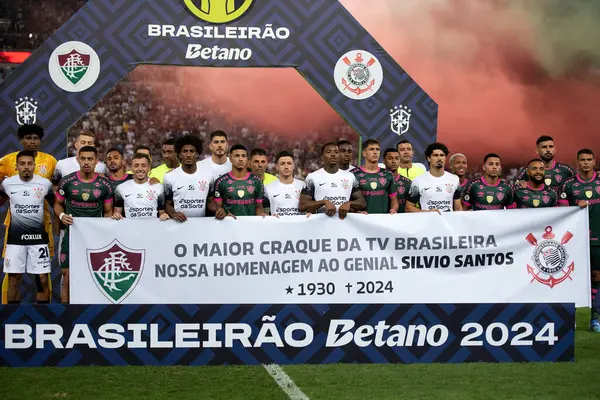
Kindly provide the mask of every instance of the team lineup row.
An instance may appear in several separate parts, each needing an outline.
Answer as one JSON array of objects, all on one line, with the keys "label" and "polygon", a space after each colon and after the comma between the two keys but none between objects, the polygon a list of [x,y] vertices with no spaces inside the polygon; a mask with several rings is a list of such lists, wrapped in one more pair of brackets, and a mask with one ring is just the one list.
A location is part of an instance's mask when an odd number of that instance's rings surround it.
[{"label": "team lineup row", "polygon": [[[432,143],[424,152],[430,168],[411,162],[414,155],[410,142],[401,141],[395,149],[383,151],[383,166],[379,164],[381,150],[377,141],[368,139],[363,146],[364,164],[359,169],[350,165],[353,151],[350,142],[326,143],[321,150],[323,168],[308,174],[304,182],[294,178],[294,160],[291,153],[281,152],[275,160],[278,178],[265,172],[269,161],[264,150],[256,148],[249,153],[241,144],[229,148],[226,132],[216,131],[210,135],[211,158],[197,161],[202,151],[202,140],[190,135],[165,141],[163,147],[163,164],[153,169],[149,148],[138,145],[128,172],[121,151],[115,148],[107,150],[105,163],[100,163],[92,132],[82,132],[74,143],[78,155],[58,162],[38,149],[44,132],[39,126],[20,126],[19,135],[25,151],[8,154],[0,160],[2,201],[10,200],[10,211],[6,221],[5,270],[11,278],[27,272],[39,275],[40,287],[37,300],[44,302],[48,299],[47,279],[43,278],[49,271],[54,248],[52,228],[62,227],[59,260],[63,271],[62,300],[68,303],[68,226],[73,223],[73,217],[150,218],[173,219],[182,223],[188,218],[211,216],[221,219],[225,217],[310,214],[320,212],[344,219],[348,212],[375,213],[430,212],[551,207],[559,204],[589,206],[592,249],[598,244],[599,218],[594,218],[595,205],[600,199],[600,181],[594,172],[595,160],[592,150],[582,150],[577,154],[578,172],[553,160],[555,151],[553,138],[542,136],[537,143],[538,159],[531,160],[521,173],[519,182],[513,187],[501,179],[501,158],[496,154],[488,154],[483,161],[483,177],[468,182],[464,178],[467,160],[463,154],[454,154],[450,159],[450,172],[445,170],[448,149],[441,143]],[[8,301],[16,301],[17,297],[15,280],[9,287]],[[55,219],[52,225],[49,209],[53,206]],[[600,263],[592,257],[593,266]]]}]

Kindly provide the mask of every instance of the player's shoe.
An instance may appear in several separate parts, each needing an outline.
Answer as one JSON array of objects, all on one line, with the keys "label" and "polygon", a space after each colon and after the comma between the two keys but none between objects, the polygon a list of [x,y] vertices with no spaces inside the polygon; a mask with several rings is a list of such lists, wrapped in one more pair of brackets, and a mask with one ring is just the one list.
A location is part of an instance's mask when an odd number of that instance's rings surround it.
[{"label": "player's shoe", "polygon": [[591,320],[590,325],[590,330],[597,333],[600,333],[600,322],[597,320]]}]

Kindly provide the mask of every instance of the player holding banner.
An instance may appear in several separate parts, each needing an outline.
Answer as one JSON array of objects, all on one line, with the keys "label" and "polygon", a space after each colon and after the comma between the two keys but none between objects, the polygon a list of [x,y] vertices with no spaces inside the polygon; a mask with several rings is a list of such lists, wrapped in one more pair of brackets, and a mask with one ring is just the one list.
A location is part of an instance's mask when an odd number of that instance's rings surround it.
[{"label": "player holding banner", "polygon": [[564,206],[578,206],[583,208],[587,207],[589,212],[590,236],[591,291],[592,303],[590,329],[595,332],[600,333],[600,324],[599,320],[600,304],[600,296],[597,295],[600,288],[600,178],[595,171],[595,157],[593,151],[589,149],[580,149],[577,154],[577,159],[578,173],[564,181],[561,190],[559,203]]},{"label": "player holding banner", "polygon": [[[406,212],[441,212],[462,211],[459,194],[459,177],[444,170],[448,149],[445,145],[436,142],[429,145],[425,150],[425,154],[430,166],[430,170],[412,180],[411,188],[406,208]],[[420,203],[422,209],[416,208],[416,203]]]},{"label": "player holding banner", "polygon": [[400,163],[400,155],[396,148],[389,148],[385,150],[383,157],[386,169],[393,174],[395,181],[397,192],[396,198],[399,206],[398,213],[404,213],[405,211],[407,198],[410,192],[411,180],[403,176],[398,172]]},{"label": "player holding banner", "polygon": [[312,213],[323,212],[328,216],[332,216],[339,213],[339,219],[344,219],[349,211],[355,212],[364,210],[366,206],[366,201],[359,188],[358,182],[354,174],[340,169],[339,166],[340,155],[338,147],[335,143],[327,143],[322,147],[321,156],[323,163],[323,168],[308,174],[305,181],[305,186],[301,194],[299,208],[301,212],[307,212]]},{"label": "player holding banner", "polygon": [[493,152],[484,156],[483,175],[481,178],[470,181],[464,191],[462,204],[464,210],[496,210],[513,207],[513,189],[508,183],[500,178],[501,170],[501,160],[499,156]]},{"label": "player holding banner", "polygon": [[18,295],[23,273],[28,273],[36,275],[37,294],[36,298],[38,303],[45,304],[49,303],[49,297],[48,284],[51,260],[49,248],[49,236],[44,223],[44,205],[46,200],[52,206],[54,199],[51,181],[35,174],[35,152],[23,150],[16,155],[16,163],[18,174],[5,179],[0,185],[0,196],[4,199],[9,199],[11,220],[8,230],[6,239],[4,265],[4,271],[8,278],[8,294],[7,303],[12,304],[18,304],[20,299]]},{"label": "player holding banner", "polygon": [[98,160],[98,153],[96,147],[85,146],[80,148],[77,157],[80,166],[80,171],[67,175],[60,180],[54,206],[55,213],[66,227],[64,236],[61,243],[59,261],[61,266],[63,279],[61,291],[61,301],[69,304],[69,233],[74,217],[111,217],[113,212],[113,194],[112,185],[108,179],[99,175],[95,170]]},{"label": "player holding banner", "polygon": [[132,163],[133,179],[125,182],[116,187],[114,196],[115,198],[115,204],[112,218],[118,220],[124,219],[124,217],[137,219],[152,218],[159,216],[161,221],[169,219],[169,215],[165,211],[165,198],[163,185],[159,183],[152,185],[149,183],[150,159],[146,154],[138,153],[133,156]]},{"label": "player holding banner", "polygon": [[276,168],[279,175],[279,179],[265,186],[265,195],[269,200],[271,215],[278,216],[295,215],[299,215],[299,201],[301,192],[304,186],[304,182],[294,178],[295,163],[292,154],[286,151],[283,151],[276,155]]},{"label": "player holding banner", "polygon": [[397,214],[399,206],[397,196],[396,182],[392,173],[379,167],[378,162],[380,155],[380,145],[378,141],[373,139],[369,139],[363,143],[363,156],[365,160],[364,166],[355,169],[351,171],[355,176],[358,181],[360,189],[367,203],[365,213],[372,214]]},{"label": "player holding banner", "polygon": [[538,208],[553,207],[558,205],[558,195],[557,191],[545,184],[544,180],[545,174],[545,165],[541,159],[533,159],[527,163],[527,174],[528,178],[524,188],[519,184],[515,185],[514,190],[514,203],[515,208]]}]

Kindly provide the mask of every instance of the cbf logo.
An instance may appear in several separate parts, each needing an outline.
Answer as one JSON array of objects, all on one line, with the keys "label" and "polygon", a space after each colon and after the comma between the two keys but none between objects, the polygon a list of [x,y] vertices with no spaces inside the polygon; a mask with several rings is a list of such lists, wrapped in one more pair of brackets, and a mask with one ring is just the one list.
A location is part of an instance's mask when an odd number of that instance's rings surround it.
[{"label": "cbf logo", "polygon": [[251,7],[255,0],[183,0],[184,6],[197,18],[210,23],[219,24],[231,22],[243,16]]},{"label": "cbf logo", "polygon": [[535,268],[527,264],[528,273],[532,275],[532,279],[551,288],[561,283],[567,279],[572,279],[570,276],[574,269],[574,261],[567,268],[568,255],[564,246],[572,239],[573,234],[568,231],[563,235],[560,242],[554,239],[555,235],[552,231],[552,226],[545,227],[545,232],[542,236],[543,240],[538,243],[534,235],[530,233],[526,238],[529,243],[535,247],[532,258]]},{"label": "cbf logo", "polygon": [[363,50],[353,50],[343,55],[338,61],[334,70],[334,76],[335,82],[339,90],[347,97],[356,100],[364,100],[374,95],[380,89],[383,79],[383,70],[381,64],[373,54]]},{"label": "cbf logo", "polygon": [[91,250],[87,249],[87,257],[89,269],[96,285],[108,300],[115,304],[117,304],[124,300],[133,290],[141,278],[144,266],[145,254],[145,250],[136,250],[127,248],[116,239],[104,248]]},{"label": "cbf logo", "polygon": [[15,101],[16,116],[16,120],[19,125],[31,124],[35,124],[37,120],[37,116],[38,102],[33,99],[34,98],[25,97],[23,98],[19,98],[18,101]]},{"label": "cbf logo", "polygon": [[55,49],[50,57],[49,64],[49,72],[52,79],[55,84],[62,89],[68,92],[81,92],[93,86],[100,74],[100,60],[95,50],[85,43],[76,41],[71,41],[62,44]]},{"label": "cbf logo", "polygon": [[391,120],[390,125],[390,129],[395,133],[400,136],[407,132],[410,126],[410,120],[412,113],[411,109],[405,106],[396,106],[390,110],[390,116]]}]

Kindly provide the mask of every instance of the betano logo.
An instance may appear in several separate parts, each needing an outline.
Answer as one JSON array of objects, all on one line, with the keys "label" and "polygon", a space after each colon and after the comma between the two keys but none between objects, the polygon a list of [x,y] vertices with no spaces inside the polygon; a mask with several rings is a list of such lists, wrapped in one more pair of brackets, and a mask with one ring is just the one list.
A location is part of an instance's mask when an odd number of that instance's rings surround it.
[{"label": "betano logo", "polygon": [[194,16],[209,23],[220,24],[231,22],[243,16],[251,7],[255,0],[183,0],[185,6]]}]

